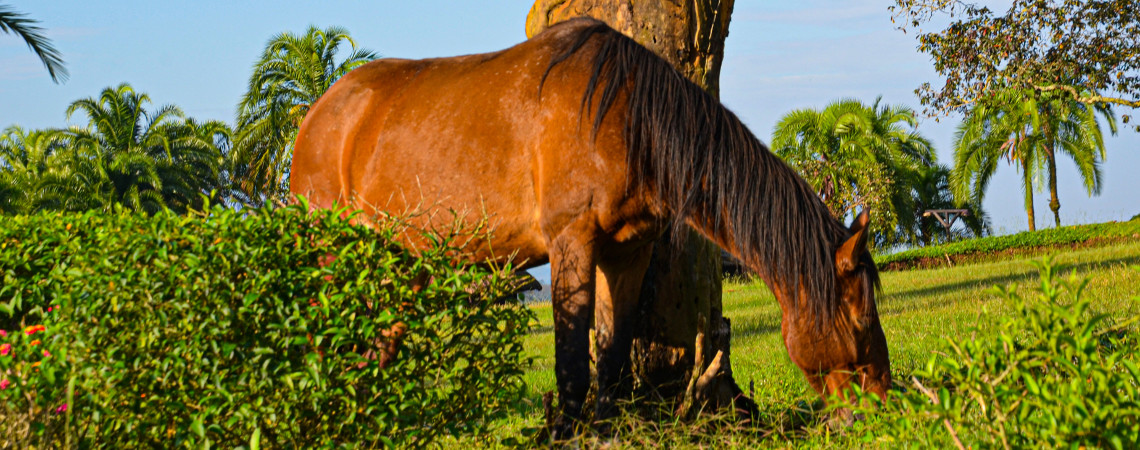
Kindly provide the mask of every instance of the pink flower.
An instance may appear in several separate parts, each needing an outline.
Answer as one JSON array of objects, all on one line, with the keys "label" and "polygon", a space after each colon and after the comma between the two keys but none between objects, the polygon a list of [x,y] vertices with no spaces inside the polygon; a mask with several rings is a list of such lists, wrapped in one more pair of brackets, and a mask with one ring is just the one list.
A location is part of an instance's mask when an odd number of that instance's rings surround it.
[{"label": "pink flower", "polygon": [[60,414],[66,411],[68,406],[65,402],[54,410],[56,414]]},{"label": "pink flower", "polygon": [[11,350],[11,345],[7,343],[3,344],[0,344],[0,356],[5,356],[9,354]]},{"label": "pink flower", "polygon": [[10,384],[9,380],[5,379],[1,380],[0,381],[0,390],[4,390],[8,388]]},{"label": "pink flower", "polygon": [[0,330],[0,337],[7,337],[7,332],[4,330]]},{"label": "pink flower", "polygon": [[46,358],[51,356],[50,352],[46,350],[43,350],[42,352],[44,357]]}]

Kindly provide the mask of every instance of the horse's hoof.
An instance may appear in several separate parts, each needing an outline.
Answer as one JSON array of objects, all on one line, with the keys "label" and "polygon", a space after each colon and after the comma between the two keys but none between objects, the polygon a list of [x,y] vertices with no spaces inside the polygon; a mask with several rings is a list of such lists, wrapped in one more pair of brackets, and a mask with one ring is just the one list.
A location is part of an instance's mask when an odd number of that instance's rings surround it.
[{"label": "horse's hoof", "polygon": [[567,419],[564,415],[557,418],[551,428],[551,441],[556,446],[576,443],[579,433],[578,421],[571,419]]}]

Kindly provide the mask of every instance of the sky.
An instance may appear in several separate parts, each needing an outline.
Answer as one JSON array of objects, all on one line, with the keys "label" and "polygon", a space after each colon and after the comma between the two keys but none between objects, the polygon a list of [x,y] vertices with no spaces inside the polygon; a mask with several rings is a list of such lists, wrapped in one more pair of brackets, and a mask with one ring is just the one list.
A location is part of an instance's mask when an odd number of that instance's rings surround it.
[{"label": "sky", "polygon": [[[15,124],[30,128],[67,126],[64,112],[72,101],[97,95],[103,88],[128,82],[138,91],[148,93],[155,105],[176,104],[193,118],[234,121],[235,107],[246,87],[251,68],[270,38],[282,32],[302,33],[309,25],[346,27],[357,44],[387,57],[418,58],[457,55],[499,50],[525,40],[524,23],[533,0],[301,1],[205,1],[185,2],[145,1],[1,0],[38,21],[62,53],[71,77],[62,86],[52,83],[46,71],[20,38],[0,33],[0,128]],[[881,95],[883,102],[909,106],[922,112],[913,90],[922,83],[938,81],[928,56],[918,52],[915,38],[894,28],[889,10],[892,0],[843,0],[761,1],[737,0],[729,29],[721,78],[721,99],[766,143],[779,117],[797,108],[821,108],[840,98],[855,98],[869,104]],[[1089,198],[1071,161],[1060,160],[1058,171],[1062,225],[1129,219],[1140,212],[1140,175],[1140,134],[1122,126],[1118,136],[1106,138],[1107,159],[1103,167],[1104,185],[1100,196]],[[983,203],[998,235],[1027,230],[1019,172],[1012,166],[1001,166],[993,179]],[[922,118],[918,130],[933,142],[941,162],[951,164],[953,132],[961,117]],[[1036,193],[1037,228],[1053,226],[1046,191]],[[85,117],[73,117],[70,123],[81,124]]]}]

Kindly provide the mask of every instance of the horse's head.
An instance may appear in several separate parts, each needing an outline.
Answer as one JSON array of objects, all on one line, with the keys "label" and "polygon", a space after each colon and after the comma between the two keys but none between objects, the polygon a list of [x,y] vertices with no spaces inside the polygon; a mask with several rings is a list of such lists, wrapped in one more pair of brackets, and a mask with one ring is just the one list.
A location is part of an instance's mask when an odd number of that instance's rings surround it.
[{"label": "horse's head", "polygon": [[[877,281],[877,270],[866,246],[869,216],[864,212],[858,216],[850,227],[851,235],[835,251],[835,267],[837,278],[838,310],[821,326],[811,314],[785,315],[782,326],[783,335],[791,358],[801,369],[814,389],[826,399],[833,395],[846,399],[853,384],[859,385],[863,391],[873,393],[884,401],[891,382],[889,355],[885,338],[879,319],[874,298]],[[839,415],[845,419],[852,417],[848,411],[842,410]],[[801,288],[801,296],[807,293]]]}]

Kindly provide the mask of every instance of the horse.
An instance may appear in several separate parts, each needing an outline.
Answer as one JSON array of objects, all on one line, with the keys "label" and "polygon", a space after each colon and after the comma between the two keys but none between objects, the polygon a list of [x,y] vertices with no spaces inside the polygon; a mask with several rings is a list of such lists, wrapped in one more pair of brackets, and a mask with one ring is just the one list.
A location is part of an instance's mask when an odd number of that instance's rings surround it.
[{"label": "horse", "polygon": [[655,239],[670,226],[688,225],[748,265],[770,287],[782,309],[781,331],[788,353],[817,394],[847,398],[852,383],[885,399],[891,380],[888,348],[875,305],[878,273],[867,247],[868,217],[866,210],[848,227],[833,217],[810,186],[762,143],[729,110],[655,54],[600,21],[582,18],[564,22],[508,49],[490,53],[420,60],[380,59],[361,66],[338,80],[313,106],[297,132],[291,169],[291,190],[317,207],[349,204],[389,212],[407,211],[425,203],[467,212],[472,220],[487,218],[495,232],[468,250],[474,262],[500,259],[509,253],[529,267],[551,263],[556,369],[560,416],[554,435],[562,438],[578,430],[590,381],[589,329],[595,328],[597,396],[593,418],[604,419],[613,415],[613,401],[630,366],[631,320]]}]

